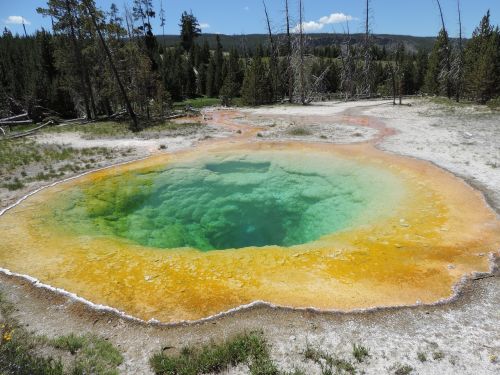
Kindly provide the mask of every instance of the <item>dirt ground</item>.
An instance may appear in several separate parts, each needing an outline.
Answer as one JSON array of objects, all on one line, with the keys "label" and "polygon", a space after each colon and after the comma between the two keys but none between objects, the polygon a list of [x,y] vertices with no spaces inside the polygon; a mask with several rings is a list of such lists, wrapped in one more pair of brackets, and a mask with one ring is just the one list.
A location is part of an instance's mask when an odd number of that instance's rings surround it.
[{"label": "dirt ground", "polygon": [[[71,333],[96,333],[107,338],[123,352],[125,360],[120,370],[124,374],[151,374],[148,361],[152,354],[162,349],[175,350],[187,345],[224,339],[243,331],[262,329],[270,344],[272,357],[283,370],[302,369],[308,374],[320,374],[320,368],[304,360],[303,352],[308,344],[346,358],[350,355],[354,343],[369,347],[370,357],[367,362],[357,366],[360,371],[367,374],[395,373],[398,365],[408,364],[419,374],[498,374],[500,370],[500,275],[494,270],[491,274],[467,281],[454,301],[442,305],[384,309],[344,314],[322,313],[256,306],[201,323],[164,326],[133,321],[111,312],[93,309],[87,305],[42,288],[34,287],[30,281],[0,273],[0,290],[16,307],[16,316],[20,322],[36,332],[50,337]],[[351,143],[370,142],[385,151],[430,161],[464,179],[473,186],[483,192],[489,204],[500,214],[500,115],[481,107],[440,105],[424,100],[413,100],[406,106],[393,107],[389,102],[375,101],[344,103],[323,103],[305,107],[293,106],[276,106],[238,111],[207,109],[202,117],[210,126],[210,133],[182,135],[157,139],[86,139],[75,133],[62,133],[38,136],[37,142],[69,144],[73,147],[131,147],[138,158],[157,152],[171,152],[194,146],[200,142],[213,142],[222,137],[246,137],[255,141],[298,139],[307,142]],[[0,190],[2,208],[39,186],[34,185],[13,193]],[[113,164],[128,160],[117,153],[117,157],[106,163]],[[248,373],[246,368],[240,367],[227,372],[231,374]],[[417,353],[425,354],[427,360],[423,362],[417,358]],[[167,150],[159,151],[159,145],[165,145]]]}]

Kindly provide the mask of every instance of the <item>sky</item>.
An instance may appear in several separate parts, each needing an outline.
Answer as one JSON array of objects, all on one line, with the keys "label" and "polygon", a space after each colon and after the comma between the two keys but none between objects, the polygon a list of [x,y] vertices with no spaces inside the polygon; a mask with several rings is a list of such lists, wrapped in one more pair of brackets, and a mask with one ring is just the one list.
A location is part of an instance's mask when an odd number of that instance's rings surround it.
[{"label": "sky", "polygon": [[[179,18],[183,11],[192,11],[199,21],[204,33],[238,34],[266,33],[266,26],[262,0],[156,0],[152,0],[158,14],[161,1],[166,11],[165,34],[179,34]],[[393,34],[423,36],[435,36],[440,28],[440,20],[435,0],[371,0],[372,18],[372,32],[379,34]],[[319,32],[327,33],[336,32],[344,32],[347,20],[352,33],[363,31],[363,12],[365,0],[303,0],[305,9],[304,28],[308,33]],[[50,30],[50,20],[36,13],[36,8],[46,6],[46,0],[0,0],[0,26],[9,28],[13,33],[23,34],[22,23],[23,19],[29,34],[43,27]],[[500,0],[461,0],[463,28],[466,36],[470,36],[484,14],[490,8],[492,23],[500,25]],[[453,35],[458,34],[458,20],[455,0],[441,0],[448,30]],[[274,30],[281,31],[284,24],[283,16],[284,0],[266,0]],[[96,0],[97,5],[106,11],[114,1],[122,10],[124,3],[132,4],[132,0]],[[298,14],[298,0],[289,0],[292,15]],[[157,35],[162,33],[158,17],[153,23],[153,30]]]}]

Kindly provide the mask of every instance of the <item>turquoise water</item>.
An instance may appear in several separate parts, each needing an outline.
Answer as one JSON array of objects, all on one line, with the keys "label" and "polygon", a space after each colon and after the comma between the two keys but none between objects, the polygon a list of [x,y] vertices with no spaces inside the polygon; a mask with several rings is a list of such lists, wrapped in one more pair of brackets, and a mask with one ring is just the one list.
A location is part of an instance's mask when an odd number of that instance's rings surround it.
[{"label": "turquoise water", "polygon": [[61,226],[83,235],[114,236],[142,245],[163,249],[188,247],[205,251],[268,245],[291,246],[310,242],[330,233],[348,228],[379,213],[390,210],[397,200],[401,189],[396,177],[384,170],[333,157],[294,155],[288,152],[256,152],[255,154],[221,155],[184,164],[180,163],[155,170],[129,172],[122,175],[108,177],[94,184],[71,190],[64,194],[54,211],[54,216]]}]

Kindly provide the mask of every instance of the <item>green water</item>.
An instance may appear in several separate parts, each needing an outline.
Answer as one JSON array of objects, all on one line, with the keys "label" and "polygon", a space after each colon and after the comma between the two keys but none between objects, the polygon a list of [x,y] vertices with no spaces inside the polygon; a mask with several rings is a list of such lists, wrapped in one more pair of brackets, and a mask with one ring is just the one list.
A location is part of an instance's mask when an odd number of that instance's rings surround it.
[{"label": "green water", "polygon": [[387,171],[336,158],[292,154],[288,152],[256,153],[246,155],[221,155],[185,164],[177,164],[153,170],[132,172],[110,177],[92,185],[85,185],[62,194],[52,213],[60,226],[81,235],[114,236],[142,245],[159,248],[194,248],[204,251],[271,245],[290,246],[311,242],[327,234],[348,228],[392,209],[403,194],[397,178]]}]

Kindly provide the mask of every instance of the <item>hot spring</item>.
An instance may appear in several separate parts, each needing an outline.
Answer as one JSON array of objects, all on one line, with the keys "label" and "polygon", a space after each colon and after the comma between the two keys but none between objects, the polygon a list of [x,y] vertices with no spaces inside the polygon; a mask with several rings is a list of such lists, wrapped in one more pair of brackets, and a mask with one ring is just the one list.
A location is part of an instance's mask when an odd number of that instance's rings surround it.
[{"label": "hot spring", "polygon": [[200,319],[258,301],[295,308],[311,307],[323,310],[341,310],[435,302],[453,295],[453,286],[465,273],[488,270],[488,261],[484,254],[499,247],[499,222],[480,195],[451,175],[429,164],[389,155],[368,146],[336,146],[275,143],[232,144],[228,142],[182,153],[156,156],[145,160],[100,171],[50,187],[30,197],[0,217],[0,227],[3,237],[0,249],[0,267],[35,277],[42,282],[74,293],[94,303],[110,306],[142,319],[169,322]]},{"label": "hot spring", "polygon": [[207,251],[276,245],[286,247],[308,243],[330,234],[388,213],[396,206],[405,193],[401,182],[392,174],[382,169],[364,165],[340,158],[311,155],[297,156],[289,152],[275,152],[222,154],[144,171],[139,170],[102,179],[65,192],[58,200],[48,220],[55,219],[54,226],[64,228],[79,236],[85,235],[114,236],[144,246],[163,249],[190,248]]}]

